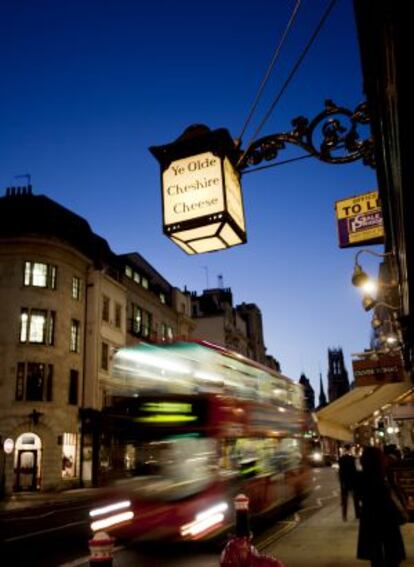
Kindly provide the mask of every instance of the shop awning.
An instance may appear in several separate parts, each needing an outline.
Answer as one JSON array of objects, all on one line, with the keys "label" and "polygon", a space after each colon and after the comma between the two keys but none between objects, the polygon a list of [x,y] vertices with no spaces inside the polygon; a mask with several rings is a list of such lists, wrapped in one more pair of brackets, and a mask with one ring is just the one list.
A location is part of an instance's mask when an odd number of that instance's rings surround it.
[{"label": "shop awning", "polygon": [[361,422],[371,416],[374,412],[395,401],[408,392],[413,386],[409,380],[403,382],[386,384],[377,386],[370,386],[356,387],[327,406],[314,413],[316,424],[320,435],[344,441],[353,441],[353,429]]}]

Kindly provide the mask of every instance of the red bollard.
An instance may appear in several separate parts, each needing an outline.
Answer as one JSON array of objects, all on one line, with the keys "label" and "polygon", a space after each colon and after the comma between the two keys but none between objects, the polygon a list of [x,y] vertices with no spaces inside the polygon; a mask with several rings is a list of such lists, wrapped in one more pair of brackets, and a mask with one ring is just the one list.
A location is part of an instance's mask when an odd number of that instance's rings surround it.
[{"label": "red bollard", "polygon": [[257,551],[251,543],[252,537],[249,527],[248,517],[249,507],[249,500],[247,496],[240,494],[234,499],[236,517],[235,534],[227,543],[220,557],[220,567],[250,567],[251,563],[252,555],[256,555]]},{"label": "red bollard", "polygon": [[220,567],[284,567],[282,563],[277,560],[267,556],[260,555],[257,550],[252,544],[252,535],[249,528],[248,516],[249,508],[249,500],[247,496],[241,494],[235,497],[236,524],[235,535],[230,538],[223,551],[220,558]]},{"label": "red bollard", "polygon": [[89,562],[90,567],[108,567],[112,567],[113,563],[113,556],[114,538],[110,536],[105,532],[97,532],[89,542],[90,555]]}]

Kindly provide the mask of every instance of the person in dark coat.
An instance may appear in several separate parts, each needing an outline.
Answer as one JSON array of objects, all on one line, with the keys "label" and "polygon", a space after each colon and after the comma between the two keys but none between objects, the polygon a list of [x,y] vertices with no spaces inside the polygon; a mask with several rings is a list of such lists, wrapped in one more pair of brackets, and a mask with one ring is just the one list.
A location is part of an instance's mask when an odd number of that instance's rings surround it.
[{"label": "person in dark coat", "polygon": [[347,519],[347,515],[349,494],[351,493],[353,498],[355,517],[359,518],[359,501],[356,488],[357,478],[357,474],[355,458],[351,453],[351,445],[345,445],[345,453],[340,457],[338,462],[339,466],[339,476],[341,496],[342,517],[345,522]]},{"label": "person in dark coat", "polygon": [[357,559],[370,560],[372,567],[398,567],[406,557],[405,548],[400,529],[400,521],[391,499],[390,487],[386,478],[385,458],[383,452],[378,447],[366,447],[361,458],[362,471],[360,489],[361,506],[357,550]]}]

